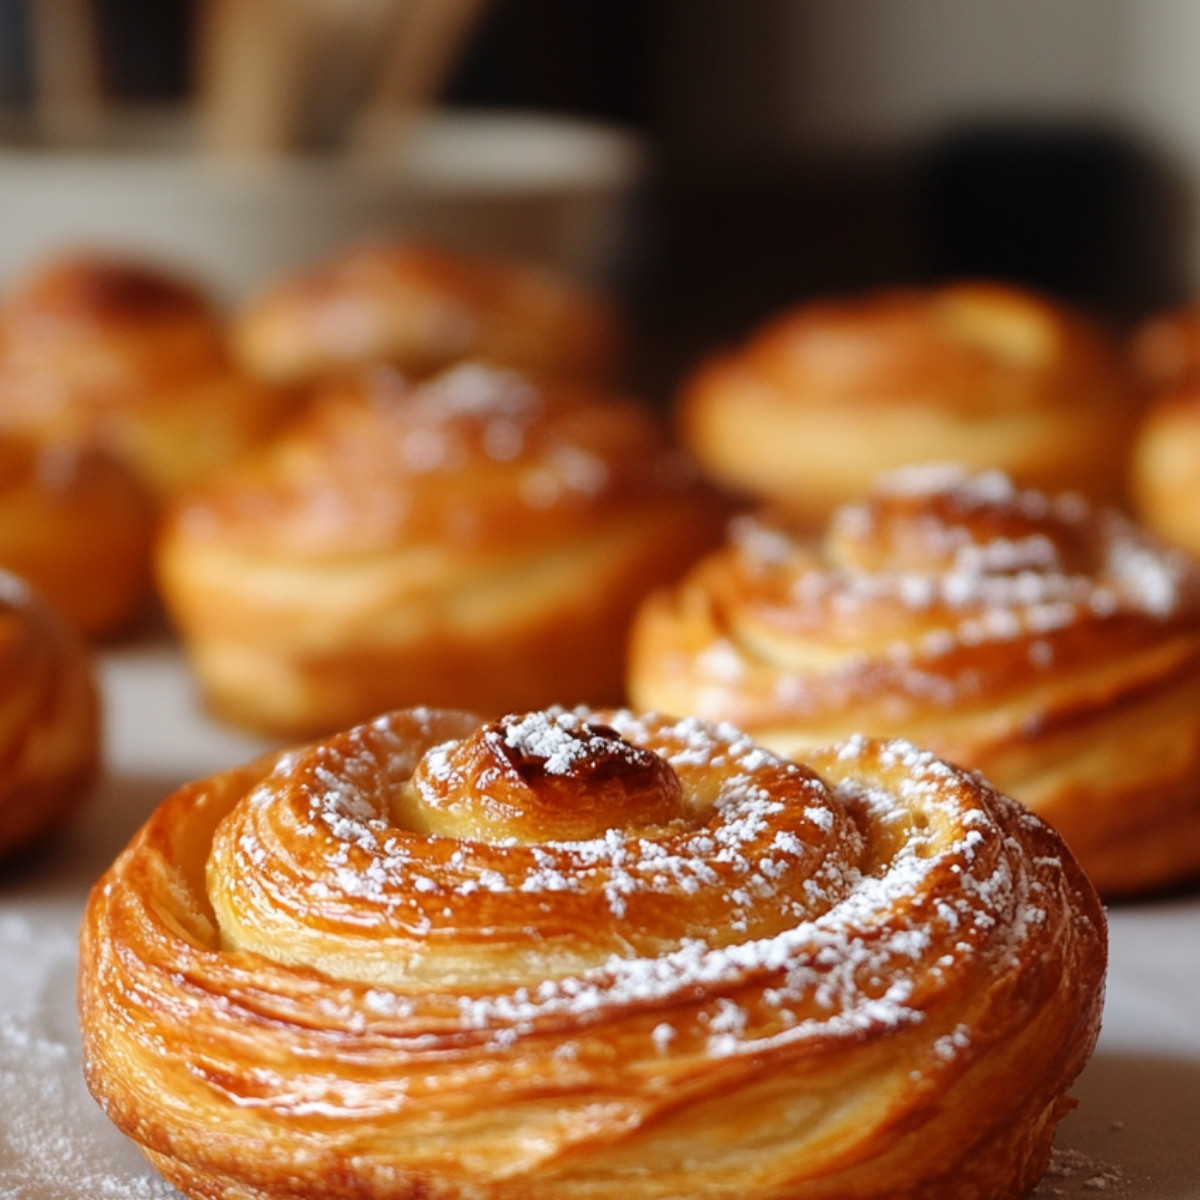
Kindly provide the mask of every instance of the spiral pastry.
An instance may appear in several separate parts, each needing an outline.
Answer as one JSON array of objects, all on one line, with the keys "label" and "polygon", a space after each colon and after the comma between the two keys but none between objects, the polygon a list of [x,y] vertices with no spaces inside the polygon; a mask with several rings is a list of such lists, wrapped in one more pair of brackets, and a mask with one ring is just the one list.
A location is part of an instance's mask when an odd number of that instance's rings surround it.
[{"label": "spiral pastry", "polygon": [[0,858],[6,859],[53,831],[71,807],[81,800],[95,776],[100,756],[99,703],[89,658],[77,634],[20,579],[0,569]]},{"label": "spiral pastry", "polygon": [[961,283],[936,288],[888,290],[846,299],[805,302],[768,322],[737,349],[712,355],[685,381],[678,401],[683,440],[716,481],[784,507],[812,526],[820,527],[836,506],[860,498],[881,472],[915,463],[942,461],[1005,470],[1024,484],[1054,490],[1076,489],[1105,502],[1122,498],[1135,408],[1129,375],[1115,338],[1086,316],[1027,291],[999,284]]},{"label": "spiral pastry", "polygon": [[854,741],[815,753],[805,766],[770,754],[733,729],[614,711],[546,710],[488,721],[452,710],[399,711],[316,744],[187,786],[164,803],[93,891],[83,923],[80,990],[87,1082],[109,1115],[188,1196],[226,1200],[480,1198],[491,1200],[685,1200],[1024,1197],[1045,1167],[1055,1124],[1097,1035],[1106,955],[1103,915],[1094,892],[1053,831],[982,781],[901,742]]},{"label": "spiral pastry", "polygon": [[635,607],[648,588],[676,577],[699,553],[718,542],[725,514],[644,406],[589,389],[475,365],[462,365],[416,387],[389,369],[376,369],[334,388],[262,455],[181,499],[168,515],[158,551],[161,588],[213,708],[231,720],[295,737],[328,732],[394,707],[417,703],[477,708],[491,715],[558,702],[615,703],[624,696],[624,644]]},{"label": "spiral pastry", "polygon": [[277,281],[247,305],[236,321],[233,332],[236,354],[249,373],[282,384],[311,384],[366,365],[389,364],[414,377],[425,376],[467,359],[480,359],[501,366],[584,379],[609,377],[618,356],[620,337],[615,313],[604,300],[553,272],[527,264],[470,256],[411,241],[385,241],[351,246],[332,257]]},{"label": "spiral pastry", "polygon": [[230,363],[222,325],[206,298],[189,283],[141,263],[97,255],[78,255],[51,260],[19,282],[0,319],[0,427],[20,430],[48,441],[97,444],[130,464],[155,493],[166,494],[194,480],[269,436],[293,401],[288,396],[238,374]]},{"label": "spiral pastry", "polygon": [[150,495],[128,468],[98,450],[64,445],[44,445],[19,435],[0,433],[0,567],[24,578],[43,597],[88,636],[106,636],[125,630],[146,605],[151,591],[151,548],[154,525],[154,507]]},{"label": "spiral pastry", "polygon": [[774,749],[789,753],[859,731],[875,736],[901,736],[978,771],[1058,827],[1103,894],[1141,891],[1200,872],[1200,569],[1189,558],[1161,546],[1114,511],[1094,510],[1076,495],[1056,497],[1018,488],[1000,473],[968,474],[955,467],[909,468],[884,479],[867,500],[838,510],[822,540],[807,538],[786,521],[764,514],[738,520],[727,545],[702,563],[674,590],[648,601],[635,624],[629,690],[636,705],[731,720]]}]

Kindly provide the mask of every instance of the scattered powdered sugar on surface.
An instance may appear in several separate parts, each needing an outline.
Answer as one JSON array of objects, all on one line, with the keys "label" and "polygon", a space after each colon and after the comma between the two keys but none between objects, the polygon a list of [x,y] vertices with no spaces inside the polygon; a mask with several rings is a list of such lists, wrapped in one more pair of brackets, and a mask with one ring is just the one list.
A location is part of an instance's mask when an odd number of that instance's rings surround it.
[{"label": "scattered powdered sugar on surface", "polygon": [[1042,1179],[1032,1194],[1033,1197],[1075,1197],[1107,1193],[1118,1196],[1128,1195],[1129,1181],[1124,1172],[1118,1167],[1098,1162],[1078,1150],[1055,1148],[1052,1152],[1050,1162]]}]

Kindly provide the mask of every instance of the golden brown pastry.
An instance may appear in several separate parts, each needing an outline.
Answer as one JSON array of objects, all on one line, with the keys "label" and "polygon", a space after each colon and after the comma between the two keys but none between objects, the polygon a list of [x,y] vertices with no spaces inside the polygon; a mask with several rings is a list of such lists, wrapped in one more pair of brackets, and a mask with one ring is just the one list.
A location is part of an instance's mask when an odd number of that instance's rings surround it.
[{"label": "golden brown pastry", "polygon": [[77,255],[51,260],[19,283],[0,317],[0,426],[32,433],[47,441],[96,443],[132,465],[157,494],[166,494],[232,459],[273,431],[292,402],[284,393],[239,375],[229,361],[222,324],[204,296],[188,283],[157,269],[114,257]]},{"label": "golden brown pastry", "polygon": [[154,525],[154,504],[148,492],[128,468],[97,449],[64,445],[48,446],[22,436],[0,432],[0,567],[24,578],[49,602],[88,636],[110,635],[125,630],[146,606],[151,590],[151,553]]},{"label": "golden brown pastry", "polygon": [[1150,889],[1200,874],[1200,567],[1181,553],[1165,549],[1113,510],[1093,510],[1076,495],[1055,497],[1017,488],[1001,473],[967,474],[956,468],[910,468],[885,479],[865,501],[839,509],[821,540],[806,537],[785,519],[765,514],[739,519],[726,546],[696,566],[676,589],[656,595],[640,613],[632,640],[629,693],[636,705],[733,721],[765,744],[788,754],[851,734],[902,736],[983,774],[1058,828],[1102,893],[1114,895]]},{"label": "golden brown pastry", "polygon": [[177,1188],[202,1200],[458,1200],[781,1200],[1015,1200],[1033,1188],[1099,1028],[1106,949],[1103,914],[1093,889],[1053,831],[982,781],[904,743],[857,740],[812,754],[805,766],[773,756],[733,729],[613,711],[549,710],[488,721],[459,712],[422,709],[391,714],[317,744],[189,785],[165,801],[93,891],[82,928],[80,995],[87,1081],[108,1114]]},{"label": "golden brown pastry", "polygon": [[1130,489],[1133,506],[1146,525],[1166,540],[1200,555],[1200,374],[1186,382],[1182,382],[1156,396],[1148,402],[1143,419],[1134,439],[1130,475]]},{"label": "golden brown pastry", "polygon": [[279,280],[248,305],[234,326],[235,344],[241,363],[255,375],[278,383],[309,384],[368,364],[387,363],[411,375],[424,376],[466,359],[482,359],[501,366],[592,379],[608,377],[616,361],[619,338],[615,314],[606,302],[554,272],[525,264],[468,256],[409,241],[384,241],[352,246],[328,259]]},{"label": "golden brown pastry", "polygon": [[81,800],[95,775],[100,755],[99,703],[88,654],[77,633],[20,578],[0,570],[0,858],[6,859],[52,831],[70,809]]},{"label": "golden brown pastry", "polygon": [[167,517],[157,557],[162,592],[213,708],[234,721],[289,735],[325,732],[406,703],[474,704],[491,714],[556,702],[614,703],[623,697],[624,647],[631,614],[647,588],[676,577],[700,552],[719,541],[724,514],[644,406],[567,383],[542,383],[513,372],[465,364],[417,387],[382,367],[335,388],[262,455],[180,500]]},{"label": "golden brown pastry", "polygon": [[1115,340],[1084,316],[1026,291],[998,284],[964,283],[937,288],[886,290],[850,299],[802,304],[765,325],[741,348],[711,357],[685,382],[678,405],[683,439],[716,481],[781,505],[811,524],[821,524],[838,504],[859,498],[881,471],[924,461],[955,461],[974,468],[1002,468],[1026,484],[1054,490],[1078,489],[1096,499],[1117,500],[1122,494],[1134,407],[1127,373]]}]

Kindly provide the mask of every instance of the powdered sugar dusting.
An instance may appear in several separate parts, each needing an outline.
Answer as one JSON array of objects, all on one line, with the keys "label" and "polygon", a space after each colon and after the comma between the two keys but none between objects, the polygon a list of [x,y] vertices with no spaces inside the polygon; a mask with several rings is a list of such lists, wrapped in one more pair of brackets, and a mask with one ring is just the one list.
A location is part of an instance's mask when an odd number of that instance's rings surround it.
[{"label": "powdered sugar dusting", "polygon": [[[477,904],[486,903],[491,937],[513,939],[514,954],[542,956],[535,979],[464,987],[452,1002],[462,1028],[508,1044],[552,1021],[597,1021],[616,1011],[655,1011],[686,996],[702,998],[692,1018],[651,1022],[645,1033],[658,1054],[685,1038],[715,1056],[736,1055],[809,1037],[854,1036],[920,1026],[931,989],[984,961],[1015,961],[1021,944],[1044,928],[1046,912],[1040,886],[993,820],[988,805],[1004,803],[981,784],[904,742],[849,741],[831,758],[832,785],[756,745],[738,730],[690,719],[668,722],[615,711],[598,718],[587,709],[514,715],[500,722],[506,747],[542,760],[547,775],[568,776],[595,736],[610,753],[614,734],[642,754],[651,745],[678,773],[686,792],[709,789],[689,820],[653,835],[610,828],[601,836],[575,841],[493,845],[417,836],[391,825],[372,779],[380,769],[411,775],[415,752],[400,753],[386,728],[368,730],[341,743],[340,761],[308,762],[312,816],[327,838],[324,874],[308,885],[310,893],[349,913],[341,937],[353,940],[355,926],[375,940],[386,927],[410,942],[420,963],[436,963],[440,945]],[[575,903],[599,956],[556,972],[528,922]],[[930,1070],[969,1049],[965,1030],[931,1039]],[[415,1003],[415,995],[379,986],[370,993],[375,1011]],[[649,904],[653,907],[652,934],[639,933]],[[446,746],[430,730],[430,752],[444,755]]]}]

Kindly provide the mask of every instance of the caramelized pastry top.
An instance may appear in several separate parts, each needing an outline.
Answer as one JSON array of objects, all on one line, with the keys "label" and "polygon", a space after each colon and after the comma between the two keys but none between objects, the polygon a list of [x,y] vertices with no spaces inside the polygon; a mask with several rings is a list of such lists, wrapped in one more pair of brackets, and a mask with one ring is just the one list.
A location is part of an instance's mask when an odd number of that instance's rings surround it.
[{"label": "caramelized pastry top", "polygon": [[199,288],[167,271],[119,257],[80,253],[49,261],[19,282],[0,315],[0,424],[50,441],[95,443],[129,463],[157,494],[168,493],[232,459],[270,434],[292,402],[292,397],[241,376],[230,363],[223,321]]},{"label": "caramelized pastry top", "polygon": [[114,1120],[140,1140],[167,1177],[194,1194],[267,1196],[285,1180],[319,1181],[334,1194],[529,1197],[626,1197],[634,1170],[652,1196],[768,1197],[811,1188],[814,1197],[961,1196],[964,1180],[990,1196],[1022,1196],[1042,1170],[1065,1092],[1096,1037],[1104,963],[1103,917],[1093,892],[1049,828],[982,782],[900,742],[851,741],[799,764],[771,755],[731,728],[609,711],[548,709],[487,722],[460,712],[410,710],[184,789],[165,803],[93,892],[84,927],[81,990],[89,1082]]},{"label": "caramelized pastry top", "polygon": [[929,289],[889,289],[840,300],[821,300],[800,305],[766,324],[733,356],[715,358],[713,370],[734,369],[756,375],[798,406],[923,404],[967,415],[1008,408],[1025,409],[1089,402],[1103,407],[1125,394],[1125,381],[1115,340],[1087,317],[1030,292],[1003,284],[966,282]]},{"label": "caramelized pastry top", "polygon": [[311,383],[366,365],[384,363],[421,377],[465,359],[480,359],[508,367],[593,379],[610,375],[618,353],[618,323],[608,303],[548,269],[454,253],[405,240],[353,246],[323,262],[282,279],[246,307],[235,328],[237,354],[248,370],[264,378],[283,383]]},{"label": "caramelized pastry top", "polygon": [[696,487],[695,473],[646,407],[579,384],[546,380],[475,364],[463,364],[419,385],[384,367],[366,371],[327,390],[289,430],[257,457],[184,498],[172,518],[186,537],[307,558],[352,556],[403,543],[452,545],[460,548],[529,546],[614,517],[617,512]]}]

